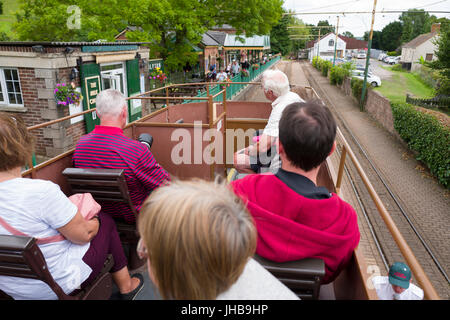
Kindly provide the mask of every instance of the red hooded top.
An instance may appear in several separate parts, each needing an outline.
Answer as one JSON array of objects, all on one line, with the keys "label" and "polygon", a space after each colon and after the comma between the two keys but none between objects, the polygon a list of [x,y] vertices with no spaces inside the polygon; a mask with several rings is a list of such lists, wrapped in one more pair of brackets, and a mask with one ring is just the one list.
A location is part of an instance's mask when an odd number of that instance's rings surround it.
[{"label": "red hooded top", "polygon": [[303,176],[290,172],[281,170],[275,175],[249,175],[232,183],[233,190],[243,200],[254,219],[258,233],[258,237],[256,253],[264,258],[278,262],[294,261],[305,258],[319,258],[324,260],[326,273],[321,283],[328,283],[334,280],[351,258],[353,251],[359,243],[360,235],[357,223],[357,215],[353,208],[335,194],[330,194],[326,188],[318,187],[310,180]]}]

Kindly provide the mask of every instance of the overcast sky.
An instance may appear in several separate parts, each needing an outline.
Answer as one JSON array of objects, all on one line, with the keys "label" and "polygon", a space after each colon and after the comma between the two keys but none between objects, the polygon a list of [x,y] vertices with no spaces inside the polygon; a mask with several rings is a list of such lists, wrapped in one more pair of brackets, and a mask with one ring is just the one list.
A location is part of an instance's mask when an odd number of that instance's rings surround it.
[{"label": "overcast sky", "polygon": [[[289,10],[309,12],[331,12],[368,11],[372,12],[374,0],[316,0],[312,1],[298,0],[285,0],[284,7]],[[435,11],[450,11],[450,0],[443,1],[441,0],[377,0],[376,11],[389,10],[406,10],[414,8]],[[339,34],[349,30],[355,37],[362,37],[365,31],[369,31],[371,25],[372,13],[367,14],[347,14],[344,16],[340,13],[339,24]],[[306,23],[317,25],[320,20],[328,20],[330,24],[336,25],[337,21],[337,14],[325,14],[317,15],[297,15],[296,17],[302,20]],[[394,13],[384,14],[379,13],[375,14],[374,30],[381,31],[385,25],[397,20],[401,13]],[[450,14],[444,14],[430,13],[430,15],[434,15],[438,17],[445,17],[450,18]]]}]

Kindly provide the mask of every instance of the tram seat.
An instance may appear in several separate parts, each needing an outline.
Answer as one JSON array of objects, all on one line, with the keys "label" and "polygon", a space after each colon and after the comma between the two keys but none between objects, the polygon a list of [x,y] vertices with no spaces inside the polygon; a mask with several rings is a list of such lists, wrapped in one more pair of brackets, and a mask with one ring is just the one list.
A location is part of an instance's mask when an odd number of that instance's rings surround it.
[{"label": "tram seat", "polygon": [[[101,204],[104,201],[123,202],[129,206],[137,221],[137,212],[132,203],[125,178],[123,169],[97,169],[75,168],[67,168],[63,171],[63,175],[67,178],[67,181],[71,188],[72,194],[81,193],[91,193],[94,199]],[[138,259],[135,248],[139,239],[139,235],[136,224],[128,224],[120,221],[116,221],[117,230],[119,234],[122,244],[130,245],[129,256],[129,268],[132,270],[136,269],[146,262],[144,259]]]},{"label": "tram seat", "polygon": [[291,290],[301,299],[306,300],[318,300],[320,291],[320,283],[325,274],[325,265],[323,259],[310,258],[294,261],[279,263],[268,260],[256,254],[252,257],[257,261]]},{"label": "tram seat", "polygon": [[[44,257],[38,245],[35,238],[29,237],[6,235],[0,235],[0,275],[41,280],[50,287],[60,300],[106,300],[110,298],[112,291],[112,277],[109,272],[113,266],[114,263],[112,255],[109,255],[100,273],[94,281],[89,286],[73,295],[67,295],[56,282],[49,271]],[[13,299],[0,290],[0,299]]]}]

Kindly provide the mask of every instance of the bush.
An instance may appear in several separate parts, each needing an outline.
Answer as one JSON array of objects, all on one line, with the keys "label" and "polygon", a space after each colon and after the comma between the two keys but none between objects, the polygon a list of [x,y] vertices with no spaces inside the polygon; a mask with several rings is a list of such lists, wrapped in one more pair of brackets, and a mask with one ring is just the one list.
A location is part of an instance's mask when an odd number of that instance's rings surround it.
[{"label": "bush", "polygon": [[[353,96],[357,99],[358,103],[360,102],[362,94],[363,80],[356,78],[352,78],[351,80],[351,84],[352,92]],[[366,93],[364,101],[364,105],[367,99],[367,93]],[[367,84],[366,87],[367,89],[371,86]]]},{"label": "bush", "polygon": [[341,85],[346,77],[351,75],[351,71],[354,67],[352,63],[348,62],[341,65],[337,65],[333,67],[331,67],[330,72],[330,83],[334,85]]},{"label": "bush", "polygon": [[328,75],[328,70],[332,67],[332,63],[330,61],[321,59],[321,61],[319,62],[321,70],[323,76],[327,77]]},{"label": "bush", "polygon": [[388,54],[386,55],[391,56],[398,56],[398,53],[395,51],[391,51],[386,53]]},{"label": "bush", "polygon": [[402,67],[402,65],[400,64],[395,64],[391,69],[392,71],[396,71],[400,72],[405,71]]},{"label": "bush", "polygon": [[450,189],[450,129],[441,124],[436,118],[428,114],[419,111],[411,105],[403,103],[391,103],[394,120],[394,126],[397,131],[403,140],[407,143],[410,148],[418,153],[416,159],[422,161],[445,187]]},{"label": "bush", "polygon": [[319,70],[319,60],[320,58],[316,56],[317,57],[313,57],[312,62],[313,67],[314,67]]}]

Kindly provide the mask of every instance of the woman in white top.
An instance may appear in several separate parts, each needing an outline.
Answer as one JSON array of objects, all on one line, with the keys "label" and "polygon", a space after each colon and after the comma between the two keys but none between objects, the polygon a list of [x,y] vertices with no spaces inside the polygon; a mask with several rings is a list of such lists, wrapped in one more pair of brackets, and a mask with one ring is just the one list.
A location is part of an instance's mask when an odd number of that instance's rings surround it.
[{"label": "woman in white top", "polygon": [[[33,139],[22,120],[0,112],[0,235],[26,235],[37,238],[51,275],[66,294],[75,293],[77,289],[85,287],[98,275],[108,254],[112,254],[115,262],[112,272],[113,278],[119,288],[122,299],[131,299],[143,288],[143,275],[137,274],[130,278],[126,260],[113,219],[102,212],[90,220],[85,220],[76,207],[64,194],[57,185],[49,181],[21,178],[21,167],[26,164],[33,150]],[[43,282],[38,280],[5,276],[0,276],[0,289],[15,299],[57,299],[56,294]]]},{"label": "woman in white top", "polygon": [[169,185],[160,187],[152,193],[143,205],[140,212],[139,229],[142,238],[138,247],[141,257],[147,257],[149,275],[163,299],[298,299],[298,297],[252,258],[256,248],[256,231],[252,218],[238,198],[224,184],[196,180],[194,181],[174,181]]}]

